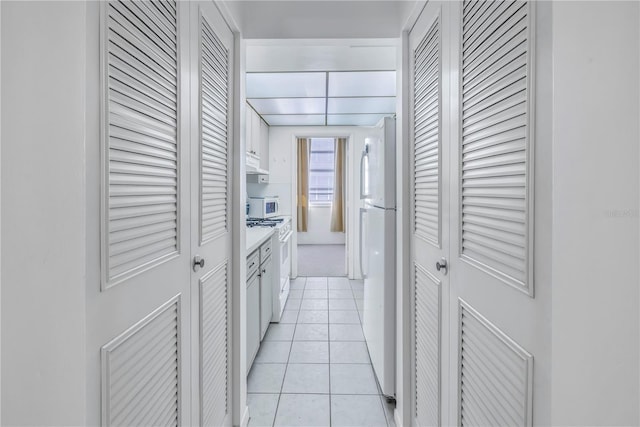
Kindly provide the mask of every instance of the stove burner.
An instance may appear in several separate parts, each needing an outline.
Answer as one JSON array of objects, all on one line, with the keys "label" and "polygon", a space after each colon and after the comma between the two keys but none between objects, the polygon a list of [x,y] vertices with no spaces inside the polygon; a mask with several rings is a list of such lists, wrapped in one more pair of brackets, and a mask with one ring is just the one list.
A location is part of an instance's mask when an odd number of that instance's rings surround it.
[{"label": "stove burner", "polygon": [[282,218],[272,218],[266,219],[252,218],[248,218],[246,222],[247,227],[254,227],[258,226],[263,227],[274,227],[285,220]]}]

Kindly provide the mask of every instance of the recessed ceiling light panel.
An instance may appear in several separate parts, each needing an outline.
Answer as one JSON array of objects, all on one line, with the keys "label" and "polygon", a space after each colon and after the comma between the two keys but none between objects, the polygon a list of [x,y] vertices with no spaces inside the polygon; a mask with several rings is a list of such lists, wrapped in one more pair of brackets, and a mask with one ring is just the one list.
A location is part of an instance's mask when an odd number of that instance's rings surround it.
[{"label": "recessed ceiling light panel", "polygon": [[340,115],[327,115],[327,125],[332,126],[375,126],[381,119],[388,115],[382,114],[344,114]]},{"label": "recessed ceiling light panel", "polygon": [[356,98],[328,98],[328,114],[338,114],[347,113],[351,114],[364,113],[373,113],[394,114],[396,110],[396,97],[358,97]]},{"label": "recessed ceiling light panel", "polygon": [[329,72],[328,93],[328,97],[388,96],[396,96],[396,71],[367,71],[365,72]]},{"label": "recessed ceiling light panel", "polygon": [[326,102],[325,98],[255,98],[247,100],[260,115],[285,114],[325,114]]},{"label": "recessed ceiling light panel", "polygon": [[246,96],[248,99],[255,98],[282,98],[305,97],[326,97],[326,73],[322,72],[315,72],[295,73],[246,73]]}]

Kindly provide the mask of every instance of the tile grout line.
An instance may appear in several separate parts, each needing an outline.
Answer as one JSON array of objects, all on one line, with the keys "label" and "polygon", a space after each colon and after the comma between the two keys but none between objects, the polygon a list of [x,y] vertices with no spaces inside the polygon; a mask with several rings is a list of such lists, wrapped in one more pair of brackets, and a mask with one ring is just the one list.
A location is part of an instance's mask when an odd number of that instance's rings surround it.
[{"label": "tile grout line", "polygon": [[[386,400],[386,398],[382,393],[377,379],[374,371],[374,379],[376,383],[376,387],[379,393],[377,393],[380,406],[381,406],[385,422],[385,424],[389,427],[390,423],[388,418],[384,400]],[[360,326],[364,336],[363,320],[358,309],[356,301],[356,297],[355,292],[353,288],[350,283],[350,288],[352,292],[358,315],[360,319]],[[373,366],[370,355],[369,353],[369,366],[373,372]],[[364,278],[362,283],[364,284]],[[363,287],[363,293],[364,291],[364,286]],[[366,343],[366,337],[365,340]],[[368,348],[367,351],[368,354]]]},{"label": "tile grout line", "polygon": [[[289,362],[292,350],[293,342],[295,334],[297,327],[297,323],[299,318],[300,312],[301,307],[298,307],[296,321],[294,325],[294,329],[293,334],[291,338],[289,352],[287,358],[285,369],[281,385],[280,392],[278,395],[278,399],[275,410],[274,414],[274,418],[272,423],[272,427],[275,427],[279,406],[282,395],[285,380],[289,365]],[[305,282],[303,286],[303,292],[306,288],[306,277]],[[285,308],[286,310],[286,303]]]},{"label": "tile grout line", "polygon": [[327,332],[328,354],[328,366],[329,404],[329,426],[331,427],[332,423],[332,401],[331,378],[331,358],[330,353],[331,347],[330,324],[330,315],[329,298],[329,294],[328,277],[326,278],[327,314]]}]

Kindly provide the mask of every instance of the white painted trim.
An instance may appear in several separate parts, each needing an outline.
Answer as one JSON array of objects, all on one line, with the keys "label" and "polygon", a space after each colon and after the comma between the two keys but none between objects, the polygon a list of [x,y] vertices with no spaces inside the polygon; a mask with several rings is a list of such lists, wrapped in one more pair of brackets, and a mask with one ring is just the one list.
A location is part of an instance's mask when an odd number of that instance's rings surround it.
[{"label": "white painted trim", "polygon": [[[1,297],[2,291],[2,281],[1,283],[2,271],[2,221],[1,217],[2,207],[2,201],[1,190],[2,186],[1,179],[2,174],[1,169],[2,159],[1,161],[2,133],[2,120],[1,101],[0,104],[0,380],[2,377],[2,361],[1,363],[2,345],[1,321],[2,315],[1,311],[2,303]],[[2,42],[2,7],[0,4],[0,101],[2,98],[1,94],[2,92],[2,79],[1,75],[2,63],[2,54],[1,50]],[[0,425],[2,425],[2,404],[1,406],[2,398],[2,388],[0,385]]]},{"label": "white painted trim", "polygon": [[419,0],[415,2],[414,7],[412,11],[409,15],[403,27],[403,31],[410,33],[420,17],[425,7],[429,0]]},{"label": "white painted trim", "polygon": [[[391,47],[396,46],[395,39],[391,38],[343,38],[337,39],[317,38],[292,38],[290,39],[285,39],[287,44],[301,46],[350,46],[354,45],[363,46],[386,46]],[[283,39],[247,39],[247,46],[283,46]],[[424,0],[417,3],[426,3]]]},{"label": "white painted trim", "polygon": [[401,411],[396,408],[394,411],[393,416],[396,427],[403,427],[404,425],[402,420],[402,416],[400,413]]},{"label": "white painted trim", "polygon": [[[357,224],[351,224],[351,216],[354,212],[351,206],[353,202],[357,202],[355,193],[351,190],[355,180],[355,171],[350,163],[355,157],[354,149],[355,151],[355,138],[353,133],[349,133],[345,134],[341,129],[345,127],[339,126],[340,130],[335,130],[336,127],[328,126],[321,130],[316,129],[307,134],[303,132],[293,133],[291,145],[291,204],[292,230],[295,230],[292,237],[291,266],[291,279],[297,278],[298,274],[298,248],[297,213],[297,142],[298,138],[322,138],[326,137],[345,138],[347,146],[345,163],[347,178],[346,176],[345,200],[346,198],[345,225],[345,247],[346,257],[345,261],[347,276],[350,279],[356,279],[355,257],[351,256],[356,249],[355,244],[358,239],[350,239],[349,235],[351,231],[357,229]],[[290,127],[296,128],[299,126],[292,126]]]},{"label": "white painted trim", "polygon": [[247,427],[250,419],[249,408],[248,406],[245,406],[245,410],[244,408],[242,419],[241,417],[240,427]]},{"label": "white painted trim", "polygon": [[[408,196],[410,189],[410,179],[409,174],[403,172],[410,170],[410,150],[407,143],[396,143],[396,207],[397,211],[396,220],[396,287],[396,410],[393,415],[397,426],[403,426],[403,420],[411,420],[411,340],[410,315],[411,295],[410,297],[411,263],[410,200]],[[398,51],[397,82],[397,96],[396,119],[396,142],[408,141],[409,134],[409,106],[410,94],[409,81],[409,60],[410,54],[409,27],[402,34]]]},{"label": "white painted trim", "polygon": [[[244,221],[232,221],[231,229],[232,233],[231,277],[232,289],[232,302],[230,310],[232,338],[230,344],[230,358],[232,365],[231,391],[232,413],[232,425],[240,425],[248,421],[248,410],[246,404],[247,375],[246,368],[246,229]],[[246,172],[245,157],[246,153],[245,114],[246,103],[244,78],[246,45],[240,33],[234,30],[234,39],[232,61],[232,71],[233,90],[231,98],[232,136],[233,143],[230,152],[232,156],[232,218],[244,218],[245,214],[246,192]]]}]

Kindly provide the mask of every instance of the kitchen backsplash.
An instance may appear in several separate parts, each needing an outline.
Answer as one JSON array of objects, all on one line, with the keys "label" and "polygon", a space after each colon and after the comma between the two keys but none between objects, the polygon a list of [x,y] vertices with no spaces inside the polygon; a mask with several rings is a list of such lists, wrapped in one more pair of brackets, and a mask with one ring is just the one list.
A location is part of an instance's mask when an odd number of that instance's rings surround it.
[{"label": "kitchen backsplash", "polygon": [[280,199],[280,211],[282,215],[292,215],[293,207],[291,189],[291,184],[286,183],[284,184],[269,184],[247,183],[247,195],[251,197],[278,196]]}]

